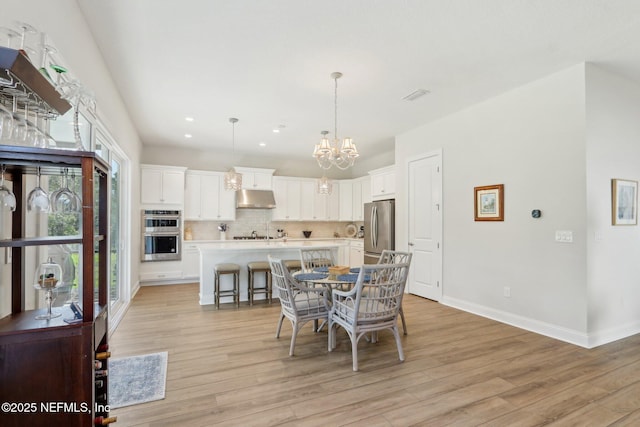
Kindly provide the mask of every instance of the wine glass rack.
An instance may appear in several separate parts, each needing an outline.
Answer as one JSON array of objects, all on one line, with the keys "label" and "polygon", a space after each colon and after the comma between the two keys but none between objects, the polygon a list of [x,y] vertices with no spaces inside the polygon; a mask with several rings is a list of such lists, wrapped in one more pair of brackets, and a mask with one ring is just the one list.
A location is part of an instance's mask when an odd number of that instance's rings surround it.
[{"label": "wine glass rack", "polygon": [[4,47],[0,47],[0,94],[5,105],[12,105],[14,97],[18,103],[18,108],[38,113],[46,117],[52,118],[65,113],[71,108],[71,104],[63,98],[55,87],[30,61],[27,57],[18,50]]}]

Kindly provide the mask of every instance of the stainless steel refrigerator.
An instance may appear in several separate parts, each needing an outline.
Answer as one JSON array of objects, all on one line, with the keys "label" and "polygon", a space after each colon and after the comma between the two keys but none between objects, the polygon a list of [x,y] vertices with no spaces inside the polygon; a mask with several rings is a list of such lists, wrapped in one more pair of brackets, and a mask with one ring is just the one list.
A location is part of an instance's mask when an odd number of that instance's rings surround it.
[{"label": "stainless steel refrigerator", "polygon": [[377,263],[381,253],[385,249],[395,250],[395,200],[385,200],[365,204],[364,211],[364,236],[365,264],[373,264]]}]

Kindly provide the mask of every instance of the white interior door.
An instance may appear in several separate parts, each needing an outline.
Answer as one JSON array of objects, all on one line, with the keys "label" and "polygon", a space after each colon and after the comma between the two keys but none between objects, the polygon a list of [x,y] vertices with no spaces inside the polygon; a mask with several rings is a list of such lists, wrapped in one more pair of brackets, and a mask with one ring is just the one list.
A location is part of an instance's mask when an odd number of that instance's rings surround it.
[{"label": "white interior door", "polygon": [[409,204],[408,233],[409,249],[413,254],[409,280],[409,292],[416,295],[438,301],[442,298],[442,172],[442,156],[440,151],[426,154],[408,161],[408,200]]}]

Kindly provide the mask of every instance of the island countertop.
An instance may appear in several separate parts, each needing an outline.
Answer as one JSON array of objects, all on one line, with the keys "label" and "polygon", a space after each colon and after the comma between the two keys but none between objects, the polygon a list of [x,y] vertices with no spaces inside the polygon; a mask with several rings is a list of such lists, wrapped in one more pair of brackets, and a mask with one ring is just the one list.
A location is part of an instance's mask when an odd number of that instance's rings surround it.
[{"label": "island countertop", "polygon": [[[199,244],[200,258],[200,290],[199,301],[200,305],[214,304],[214,265],[220,263],[234,263],[240,265],[240,301],[247,301],[248,278],[247,263],[255,261],[267,261],[268,255],[283,259],[300,259],[300,248],[327,248],[332,250],[337,261],[342,259],[342,251],[349,246],[346,240],[306,240],[230,240]],[[231,275],[221,277],[221,288],[227,288],[231,287]],[[230,302],[232,297],[223,297],[220,302]],[[256,280],[264,281],[264,275],[257,275]],[[263,282],[257,285],[262,286]]]}]

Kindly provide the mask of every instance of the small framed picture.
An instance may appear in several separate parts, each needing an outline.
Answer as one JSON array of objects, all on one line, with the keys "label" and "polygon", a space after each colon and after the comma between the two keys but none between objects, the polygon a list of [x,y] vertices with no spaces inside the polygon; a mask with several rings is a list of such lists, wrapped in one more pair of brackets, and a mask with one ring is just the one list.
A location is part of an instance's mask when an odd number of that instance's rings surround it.
[{"label": "small framed picture", "polygon": [[498,185],[494,185],[477,187],[474,188],[475,200],[475,205],[474,209],[475,215],[475,221],[504,221],[504,187],[503,183]]},{"label": "small framed picture", "polygon": [[629,180],[617,179],[612,179],[612,225],[637,225],[637,198],[638,182]]}]

